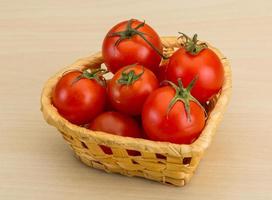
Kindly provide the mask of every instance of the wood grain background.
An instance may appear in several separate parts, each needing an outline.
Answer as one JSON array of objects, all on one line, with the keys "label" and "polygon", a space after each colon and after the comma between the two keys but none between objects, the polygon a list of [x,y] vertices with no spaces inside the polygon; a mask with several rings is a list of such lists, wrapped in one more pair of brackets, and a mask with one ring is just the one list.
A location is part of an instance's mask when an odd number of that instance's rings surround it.
[{"label": "wood grain background", "polygon": [[[40,1],[28,0],[0,0],[0,7],[0,135],[0,199],[102,199],[147,199],[168,200],[187,199],[272,199],[272,192],[272,89],[271,77],[272,69],[272,4],[270,0],[246,1],[225,0],[193,1],[157,1],[153,0],[145,1],[120,0],[116,1],[72,0],[63,1],[47,0]],[[191,34],[197,32],[201,39],[209,41],[224,52],[231,61],[233,72],[233,96],[223,121],[213,141],[190,184],[183,188],[166,186],[139,178],[131,178],[110,174],[88,168],[73,157],[71,151],[54,128],[45,123],[39,110],[39,100],[42,87],[47,78],[64,66],[71,63],[78,58],[100,50],[102,40],[107,30],[114,24],[121,20],[132,18],[144,19],[162,35],[176,35],[179,30]]]}]

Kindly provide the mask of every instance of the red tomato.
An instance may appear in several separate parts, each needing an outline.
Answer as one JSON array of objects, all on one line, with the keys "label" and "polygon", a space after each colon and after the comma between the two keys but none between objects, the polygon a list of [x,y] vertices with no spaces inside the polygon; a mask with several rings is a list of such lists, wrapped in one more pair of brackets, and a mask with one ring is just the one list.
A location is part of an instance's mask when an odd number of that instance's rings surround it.
[{"label": "red tomato", "polygon": [[189,85],[187,89],[184,89],[179,79],[179,87],[172,83],[172,87],[170,86],[165,86],[158,89],[153,92],[148,98],[144,106],[142,114],[142,124],[146,133],[148,138],[152,140],[159,141],[165,141],[180,144],[189,144],[193,142],[200,134],[205,124],[205,112],[201,105],[191,96],[190,92],[193,82]]},{"label": "red tomato", "polygon": [[[113,111],[114,109],[112,105],[111,104],[110,97],[109,99],[109,95],[107,92],[106,99],[105,111]],[[110,79],[106,81],[107,85],[107,89],[109,85],[109,82],[112,80]]]},{"label": "red tomato", "polygon": [[160,65],[158,70],[156,76],[160,83],[165,80],[167,80],[166,73],[167,68],[169,60],[168,62],[168,60],[164,60],[164,62]]},{"label": "red tomato", "polygon": [[111,104],[115,109],[121,112],[131,115],[140,115],[142,110],[143,105],[150,93],[160,86],[157,79],[153,72],[146,68],[140,65],[133,65],[127,67],[121,68],[114,76],[111,80],[108,85],[108,93]]},{"label": "red tomato", "polygon": [[160,63],[163,49],[162,44],[158,35],[151,27],[143,22],[137,20],[131,19],[131,20],[122,22],[116,25],[109,31],[104,39],[103,43],[102,52],[105,63],[107,67],[110,71],[114,73],[122,67],[133,64],[137,63],[142,65],[148,68],[154,72],[156,71]]},{"label": "red tomato", "polygon": [[139,127],[136,121],[127,115],[116,112],[104,112],[99,115],[90,123],[89,128],[89,129],[97,131],[101,131],[113,134],[122,136],[140,138],[141,136],[141,132]]},{"label": "red tomato", "polygon": [[177,84],[177,79],[181,78],[184,85],[187,86],[192,79],[197,76],[198,78],[197,82],[192,90],[192,95],[202,103],[203,103],[209,100],[216,94],[219,92],[223,84],[224,78],[224,72],[222,64],[219,58],[211,49],[207,48],[201,44],[196,44],[197,40],[195,35],[193,39],[187,38],[188,44],[181,48],[177,51],[170,57],[168,66],[167,71],[167,79]]},{"label": "red tomato", "polygon": [[[112,134],[121,136],[139,138],[141,137],[141,131],[136,121],[128,116],[117,112],[104,112],[95,118],[88,127],[90,129],[96,131],[101,131]],[[106,154],[112,154],[111,148],[101,145],[101,147]],[[129,155],[135,156],[137,155],[137,151],[129,150],[131,151],[128,151]]]},{"label": "red tomato", "polygon": [[88,123],[96,116],[103,111],[105,105],[106,95],[106,89],[99,83],[93,79],[88,79],[92,77],[97,75],[84,71],[83,73],[79,71],[73,71],[63,75],[55,87],[52,94],[52,100],[53,104],[57,109],[60,114],[66,119],[71,122],[75,124],[80,125]]}]

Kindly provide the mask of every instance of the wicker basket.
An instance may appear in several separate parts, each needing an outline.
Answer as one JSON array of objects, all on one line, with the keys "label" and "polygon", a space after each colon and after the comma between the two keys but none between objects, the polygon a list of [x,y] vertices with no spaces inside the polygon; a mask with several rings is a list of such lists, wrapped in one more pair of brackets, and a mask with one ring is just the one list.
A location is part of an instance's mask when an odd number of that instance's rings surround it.
[{"label": "wicker basket", "polygon": [[[51,93],[58,80],[66,70],[89,68],[100,66],[104,62],[100,52],[94,55],[84,58],[78,60],[70,66],[66,67],[47,81],[44,87],[41,98],[41,110],[46,121],[57,128],[74,151],[78,158],[85,164],[94,168],[101,169],[107,172],[119,173],[128,176],[138,176],[153,180],[178,186],[183,186],[190,180],[204,152],[209,145],[220,121],[222,117],[231,94],[231,70],[227,59],[216,49],[208,45],[212,49],[218,54],[224,66],[225,78],[223,87],[221,91],[207,106],[209,111],[209,115],[204,129],[199,138],[193,143],[189,145],[181,145],[164,142],[157,142],[148,140],[117,136],[102,132],[92,131],[72,124],[59,115],[56,109],[51,102]],[[164,48],[164,54],[169,56],[178,48],[183,41],[181,37],[180,42],[175,37],[161,37]],[[99,145],[110,147],[113,153],[112,155],[105,154]],[[138,152],[139,156],[130,156],[127,150],[134,150]]]}]

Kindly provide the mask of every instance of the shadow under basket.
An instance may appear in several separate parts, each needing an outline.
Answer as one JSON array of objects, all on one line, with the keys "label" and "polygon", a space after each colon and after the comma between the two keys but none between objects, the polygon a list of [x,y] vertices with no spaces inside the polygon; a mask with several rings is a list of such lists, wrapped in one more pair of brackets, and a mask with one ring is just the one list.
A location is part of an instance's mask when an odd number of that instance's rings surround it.
[{"label": "shadow under basket", "polygon": [[[77,60],[76,62],[66,67],[47,81],[43,89],[41,99],[41,110],[46,121],[58,129],[70,146],[80,160],[87,165],[94,168],[101,169],[107,172],[118,173],[128,176],[135,176],[142,177],[160,182],[177,186],[182,186],[188,183],[197,167],[206,149],[210,144],[217,127],[221,120],[231,94],[231,70],[228,60],[215,48],[208,44],[208,47],[212,49],[220,58],[224,68],[224,83],[222,89],[219,94],[212,99],[207,106],[208,112],[208,116],[205,127],[197,140],[189,145],[182,145],[165,142],[159,142],[142,139],[118,136],[102,132],[88,130],[84,127],[80,127],[69,122],[60,115],[52,104],[51,99],[52,90],[64,72],[75,69],[99,68],[104,61],[100,52],[88,57]],[[162,37],[161,40],[164,47],[164,55],[169,56],[184,42],[182,37],[178,41],[176,37]],[[111,148],[111,154],[103,153],[105,148]]]}]

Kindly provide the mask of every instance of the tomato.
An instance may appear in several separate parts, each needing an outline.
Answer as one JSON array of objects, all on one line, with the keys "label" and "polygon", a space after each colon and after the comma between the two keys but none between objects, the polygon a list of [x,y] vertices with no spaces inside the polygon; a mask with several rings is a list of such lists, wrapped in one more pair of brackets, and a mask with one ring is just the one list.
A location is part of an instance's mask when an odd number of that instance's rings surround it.
[{"label": "tomato", "polygon": [[105,37],[103,43],[102,52],[105,64],[110,71],[114,73],[122,67],[133,64],[138,63],[155,72],[160,64],[163,49],[162,44],[158,35],[151,27],[143,22],[133,19],[121,22],[116,25],[112,28],[110,30]]},{"label": "tomato", "polygon": [[205,124],[205,111],[200,104],[190,93],[190,91],[196,79],[194,79],[186,89],[184,89],[181,82],[179,78],[179,87],[171,82],[171,86],[165,86],[158,89],[153,92],[148,98],[144,106],[142,114],[142,124],[146,134],[149,139],[157,141],[165,141],[180,144],[189,144],[193,142],[200,134]]},{"label": "tomato", "polygon": [[209,100],[216,94],[219,92],[223,84],[224,78],[224,70],[221,62],[219,58],[212,50],[208,48],[203,44],[197,43],[196,34],[193,39],[187,38],[187,42],[184,47],[182,47],[178,50],[170,57],[168,66],[167,71],[167,79],[177,84],[177,79],[181,78],[184,85],[187,86],[192,79],[196,76],[198,77],[196,84],[192,90],[192,95],[196,98],[202,103],[203,103]]},{"label": "tomato", "polygon": [[141,132],[139,127],[136,121],[132,118],[124,114],[116,112],[104,112],[99,115],[90,123],[89,128],[89,129],[97,131],[101,131],[113,134],[122,136],[140,138],[141,136]]},{"label": "tomato", "polygon": [[[116,135],[128,137],[141,138],[141,130],[136,121],[132,118],[124,114],[123,114],[116,112],[104,112],[98,116],[89,124],[88,128],[95,131],[102,131],[108,133],[110,133]],[[111,148],[101,145],[101,147],[106,154],[112,154]],[[129,155],[135,156],[137,155],[137,151],[129,150],[131,151],[128,151]]]},{"label": "tomato", "polygon": [[53,91],[52,96],[52,100],[53,104],[57,109],[60,114],[66,119],[71,122],[78,125],[82,125],[90,122],[96,116],[103,111],[105,105],[106,97],[106,89],[102,86],[98,80],[99,79],[98,74],[102,70],[97,70],[93,73],[86,71],[82,72],[78,71],[74,71],[67,73],[60,78]]},{"label": "tomato", "polygon": [[121,112],[131,115],[140,115],[142,110],[143,105],[150,93],[160,86],[157,79],[153,72],[146,68],[141,65],[133,65],[131,66],[124,67],[117,71],[117,72],[111,80],[108,85],[108,93],[111,104],[115,109]]},{"label": "tomato", "polygon": [[[114,109],[114,108],[111,103],[110,98],[108,94],[108,93],[107,91],[106,100],[105,111],[113,111]],[[110,79],[108,80],[106,80],[107,88],[108,91],[109,82],[112,80]]]},{"label": "tomato", "polygon": [[156,76],[160,83],[165,80],[167,79],[166,74],[168,63],[169,61],[168,60],[164,60],[162,64],[160,65],[158,70]]}]

